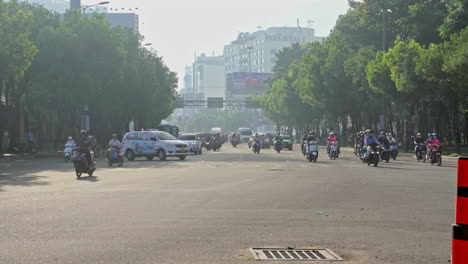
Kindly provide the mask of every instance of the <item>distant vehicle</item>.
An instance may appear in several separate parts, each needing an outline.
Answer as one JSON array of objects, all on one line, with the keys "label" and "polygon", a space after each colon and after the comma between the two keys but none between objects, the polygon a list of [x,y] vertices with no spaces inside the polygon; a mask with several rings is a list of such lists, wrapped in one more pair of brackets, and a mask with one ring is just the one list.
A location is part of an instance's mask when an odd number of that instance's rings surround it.
[{"label": "distant vehicle", "polygon": [[220,127],[215,127],[211,128],[211,133],[214,134],[223,134],[227,131],[224,128]]},{"label": "distant vehicle", "polygon": [[242,142],[248,142],[253,133],[251,128],[240,128],[239,127],[238,132],[241,138]]},{"label": "distant vehicle", "polygon": [[282,141],[282,148],[285,149],[292,150],[293,148],[293,143],[291,139],[288,135],[283,135],[281,136],[283,140]]},{"label": "distant vehicle", "polygon": [[179,140],[170,134],[162,131],[139,131],[137,132],[132,132],[126,133],[123,139],[123,147],[122,152],[129,161],[133,161],[137,157],[145,157],[149,160],[153,160],[156,155],[161,160],[166,160],[167,157],[177,157],[181,160],[185,160],[187,155],[193,155],[189,151],[189,144]]},{"label": "distant vehicle", "polygon": [[[180,129],[176,126],[171,125],[167,124],[163,124],[156,127],[156,131],[157,130],[169,133],[170,134],[177,138],[179,137]],[[150,129],[147,131],[155,131],[155,129]]]},{"label": "distant vehicle", "polygon": [[182,134],[179,136],[179,140],[186,142],[189,146],[189,150],[190,152],[195,154],[198,155],[202,154],[202,141],[200,140],[200,136],[197,136],[197,134],[184,133],[186,134]]}]

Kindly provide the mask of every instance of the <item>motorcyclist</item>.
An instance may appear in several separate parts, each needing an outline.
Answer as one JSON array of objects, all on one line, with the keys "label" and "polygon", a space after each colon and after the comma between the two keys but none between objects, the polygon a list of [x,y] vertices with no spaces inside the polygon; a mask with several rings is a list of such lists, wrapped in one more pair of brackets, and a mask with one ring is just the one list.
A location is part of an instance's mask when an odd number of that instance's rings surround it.
[{"label": "motorcyclist", "polygon": [[397,144],[397,142],[395,138],[393,137],[392,133],[387,133],[386,136],[388,141],[391,145],[396,144]]},{"label": "motorcyclist", "polygon": [[72,147],[76,146],[76,144],[72,137],[70,137],[72,136],[68,137],[68,140],[65,145],[67,147]]},{"label": "motorcyclist", "polygon": [[72,151],[73,153],[73,148],[76,147],[76,144],[72,137],[70,137],[72,136],[68,137],[68,140],[65,145],[65,149],[64,152],[69,154],[71,156]]},{"label": "motorcyclist", "polygon": [[86,130],[81,130],[80,135],[76,145],[77,146],[79,151],[85,153],[86,157],[88,160],[89,164],[93,164],[94,154],[93,156],[91,152],[96,146],[94,138],[90,136]]},{"label": "motorcyclist", "polygon": [[374,145],[380,145],[380,143],[376,137],[374,135],[373,130],[368,130],[368,132],[365,139],[365,142],[364,142],[367,147],[366,155],[366,159],[368,159],[372,150],[371,146],[372,147]]},{"label": "motorcyclist", "polygon": [[416,135],[414,142],[415,146],[415,154],[417,158],[419,155],[419,145],[421,144],[425,144],[425,140],[422,135],[422,134],[418,132]]},{"label": "motorcyclist", "polygon": [[118,138],[117,134],[113,134],[112,137],[111,141],[110,139],[109,145],[110,149],[108,150],[107,157],[110,158],[110,156],[114,151],[115,153],[116,149],[122,145]]},{"label": "motorcyclist", "polygon": [[389,150],[390,146],[390,142],[388,140],[385,132],[381,132],[379,137],[377,139],[385,149],[385,150]]},{"label": "motorcyclist", "polygon": [[304,151],[304,144],[302,144],[306,141],[307,141],[308,136],[306,132],[304,131],[301,138],[301,149],[303,153]]},{"label": "motorcyclist", "polygon": [[[336,133],[332,131],[332,132],[329,133],[329,136],[327,140],[327,154],[330,154],[330,146],[332,142],[336,142],[339,143],[339,138],[338,138]],[[340,152],[340,148],[338,143],[337,150],[337,154],[339,157]]]},{"label": "motorcyclist", "polygon": [[427,141],[427,155],[430,159],[432,156],[432,151],[433,151],[435,146],[440,146],[440,140],[438,138],[438,134],[436,133],[432,133],[430,138]]}]

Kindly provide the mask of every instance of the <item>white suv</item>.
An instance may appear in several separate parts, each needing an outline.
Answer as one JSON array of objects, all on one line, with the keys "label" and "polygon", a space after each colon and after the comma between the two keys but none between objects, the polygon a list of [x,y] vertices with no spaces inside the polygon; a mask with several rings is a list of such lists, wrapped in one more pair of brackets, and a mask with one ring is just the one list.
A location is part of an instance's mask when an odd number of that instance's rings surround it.
[{"label": "white suv", "polygon": [[177,157],[181,160],[185,160],[187,155],[192,155],[189,151],[189,145],[182,141],[178,140],[173,136],[168,133],[160,131],[140,131],[136,132],[132,132],[126,133],[123,139],[123,148],[122,150],[125,156],[129,161],[133,161],[137,157],[145,157],[149,160],[153,160],[156,155],[161,160],[166,160],[167,157]]}]

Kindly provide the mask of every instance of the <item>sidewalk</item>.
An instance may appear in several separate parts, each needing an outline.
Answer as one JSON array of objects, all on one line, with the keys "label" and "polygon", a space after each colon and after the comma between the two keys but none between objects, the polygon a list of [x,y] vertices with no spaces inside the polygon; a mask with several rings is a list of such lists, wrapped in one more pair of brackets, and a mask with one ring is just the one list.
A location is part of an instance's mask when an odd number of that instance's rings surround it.
[{"label": "sidewalk", "polygon": [[0,154],[0,160],[3,159],[34,159],[39,158],[37,159],[48,158],[61,158],[63,157],[63,153],[59,152],[52,153],[40,152],[41,153],[33,154],[28,153],[24,154]]}]

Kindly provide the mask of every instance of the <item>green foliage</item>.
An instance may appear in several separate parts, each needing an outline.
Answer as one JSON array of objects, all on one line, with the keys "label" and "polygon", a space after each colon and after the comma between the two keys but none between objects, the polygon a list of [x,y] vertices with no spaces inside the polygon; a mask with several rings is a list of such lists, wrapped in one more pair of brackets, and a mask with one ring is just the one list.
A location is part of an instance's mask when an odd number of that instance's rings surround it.
[{"label": "green foliage", "polygon": [[[175,73],[170,71],[156,52],[145,49],[141,44],[143,38],[132,31],[113,27],[101,15],[83,16],[79,11],[70,11],[63,16],[52,13],[41,7],[17,1],[6,3],[0,0],[0,78],[0,94],[5,93],[7,111],[18,112],[21,107],[28,113],[28,125],[47,143],[61,143],[68,135],[75,135],[80,131],[83,111],[87,106],[91,120],[91,130],[100,139],[105,140],[114,132],[124,133],[132,119],[141,127],[153,127],[172,112],[177,79]],[[22,133],[15,130],[19,123],[15,115],[1,115],[10,124],[8,128],[13,134]]]},{"label": "green foliage", "polygon": [[[335,129],[339,127],[346,139],[346,130],[349,126],[355,131],[370,127],[375,128],[383,121],[384,129],[408,136],[417,131],[431,131],[436,130],[442,135],[453,134],[459,128],[461,108],[461,98],[468,93],[468,53],[468,28],[464,29],[466,25],[467,16],[461,15],[466,12],[466,0],[441,1],[417,0],[369,0],[357,1],[349,0],[350,8],[346,14],[340,16],[329,37],[322,43],[312,43],[303,46],[307,50],[301,51],[298,44],[286,49],[279,54],[271,88],[262,99],[264,108],[269,118],[280,124],[309,126],[318,129],[316,119],[322,128]],[[444,42],[439,33],[441,28],[451,35],[450,39]]]}]

